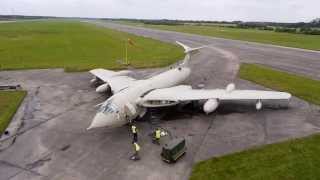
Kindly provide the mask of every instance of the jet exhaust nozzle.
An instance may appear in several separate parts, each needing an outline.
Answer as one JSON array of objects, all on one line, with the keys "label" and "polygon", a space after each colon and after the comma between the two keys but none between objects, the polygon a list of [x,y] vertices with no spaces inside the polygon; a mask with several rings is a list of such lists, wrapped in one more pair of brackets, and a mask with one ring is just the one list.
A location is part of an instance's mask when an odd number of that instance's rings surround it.
[{"label": "jet exhaust nozzle", "polygon": [[106,84],[100,85],[100,86],[96,88],[96,92],[100,93],[104,93],[108,91],[110,87],[109,84],[105,83]]}]

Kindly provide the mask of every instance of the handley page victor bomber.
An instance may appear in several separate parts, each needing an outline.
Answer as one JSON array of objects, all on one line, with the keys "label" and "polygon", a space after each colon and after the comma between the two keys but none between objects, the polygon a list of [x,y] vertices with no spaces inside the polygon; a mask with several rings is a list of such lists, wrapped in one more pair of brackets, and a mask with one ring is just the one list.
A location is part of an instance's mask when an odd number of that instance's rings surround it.
[{"label": "handley page victor bomber", "polygon": [[188,78],[192,69],[189,66],[189,62],[193,53],[204,47],[195,48],[191,48],[179,42],[176,42],[185,49],[186,56],[181,64],[174,68],[154,76],[148,79],[141,80],[137,80],[128,76],[130,72],[128,71],[121,71],[117,72],[101,69],[96,69],[89,71],[96,77],[90,82],[94,83],[103,82],[103,84],[98,86],[96,91],[102,93],[110,90],[114,94],[104,102],[99,105],[99,109],[90,126],[88,129],[103,127],[114,127],[121,126],[135,119],[143,116],[146,112],[147,108],[157,108],[176,105],[180,103],[202,100],[206,101],[203,106],[204,112],[208,114],[214,112],[219,105],[219,101],[230,100],[256,100],[256,107],[258,110],[262,108],[262,104],[261,100],[288,100],[292,97],[289,93],[283,92],[268,91],[246,90],[236,90],[234,84],[230,84],[224,89],[194,89],[190,86],[184,85],[178,85]]}]

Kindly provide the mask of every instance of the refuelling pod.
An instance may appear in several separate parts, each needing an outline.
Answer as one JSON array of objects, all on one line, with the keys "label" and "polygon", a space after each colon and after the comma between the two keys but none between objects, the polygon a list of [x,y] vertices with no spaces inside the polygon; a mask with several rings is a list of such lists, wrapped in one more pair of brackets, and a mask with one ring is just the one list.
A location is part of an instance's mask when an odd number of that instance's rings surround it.
[{"label": "refuelling pod", "polygon": [[256,104],[256,108],[257,110],[261,110],[262,108],[262,104],[261,100],[258,100]]},{"label": "refuelling pod", "polygon": [[99,86],[96,88],[96,92],[100,93],[104,93],[108,91],[110,88],[109,84],[105,83],[106,84],[103,84]]},{"label": "refuelling pod", "polygon": [[227,85],[226,90],[228,93],[229,93],[235,90],[235,84],[231,83]]},{"label": "refuelling pod", "polygon": [[218,99],[210,99],[208,100],[207,100],[203,107],[203,111],[207,114],[209,114],[213,112],[218,108],[219,104],[219,103]]}]

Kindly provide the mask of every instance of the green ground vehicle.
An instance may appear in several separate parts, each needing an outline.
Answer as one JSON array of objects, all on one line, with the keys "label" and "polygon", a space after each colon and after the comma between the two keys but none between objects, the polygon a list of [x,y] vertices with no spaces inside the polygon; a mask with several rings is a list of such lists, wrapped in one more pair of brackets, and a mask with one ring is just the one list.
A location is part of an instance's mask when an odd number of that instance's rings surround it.
[{"label": "green ground vehicle", "polygon": [[178,138],[173,140],[172,140],[168,143],[163,146],[161,155],[163,160],[168,163],[173,163],[177,161],[180,157],[186,153],[186,142],[184,138]]}]

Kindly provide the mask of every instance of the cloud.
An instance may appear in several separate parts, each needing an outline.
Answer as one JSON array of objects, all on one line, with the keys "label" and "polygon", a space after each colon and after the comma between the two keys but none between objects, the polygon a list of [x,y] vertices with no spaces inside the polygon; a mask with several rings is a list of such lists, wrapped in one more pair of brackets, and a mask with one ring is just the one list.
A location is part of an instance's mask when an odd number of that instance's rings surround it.
[{"label": "cloud", "polygon": [[255,21],[278,21],[285,22],[308,21],[320,16],[317,7],[320,7],[320,1],[316,0],[309,0],[308,2],[301,0],[245,0],[241,1],[237,0],[202,0],[200,1],[192,0],[107,0],[22,0],[0,0],[0,14],[12,14],[39,15],[79,17],[100,17],[123,18],[165,19],[181,19],[204,20],[232,20]]}]

